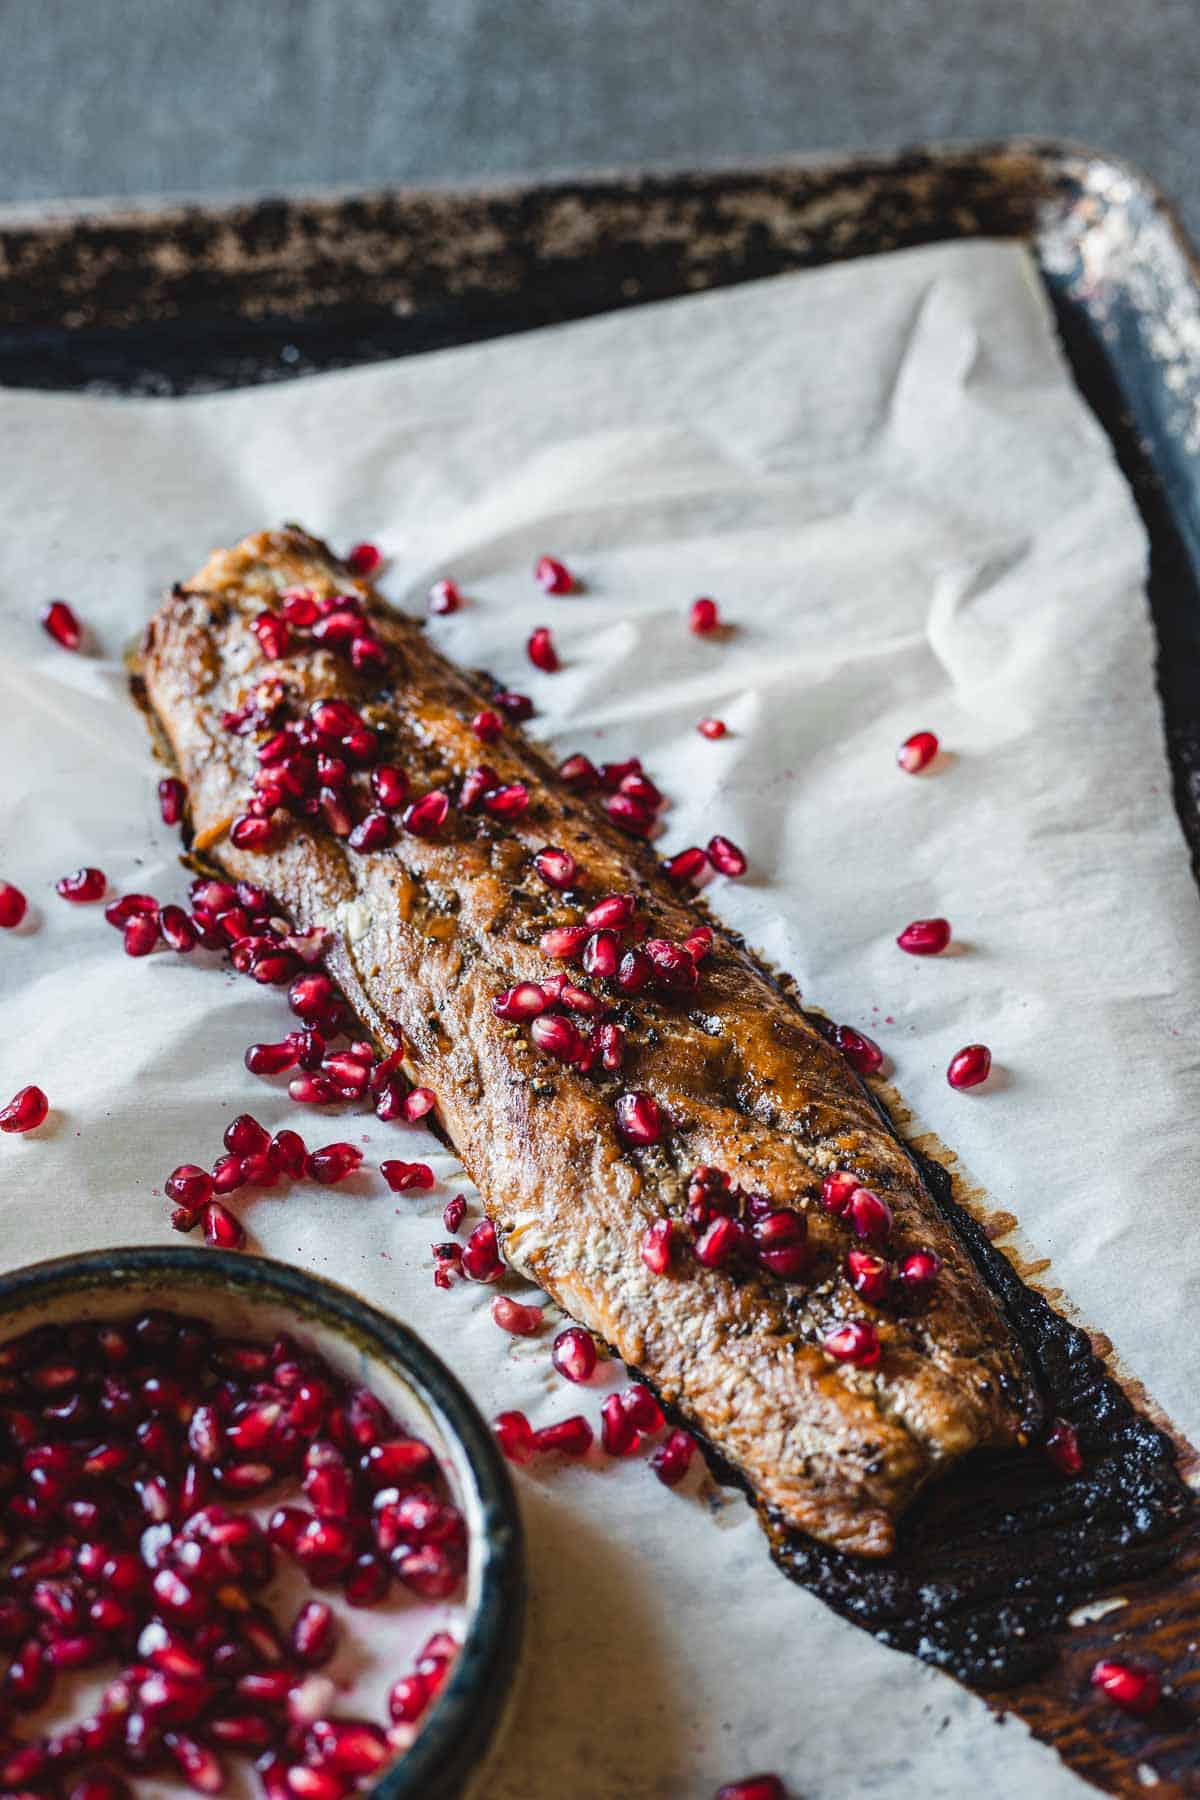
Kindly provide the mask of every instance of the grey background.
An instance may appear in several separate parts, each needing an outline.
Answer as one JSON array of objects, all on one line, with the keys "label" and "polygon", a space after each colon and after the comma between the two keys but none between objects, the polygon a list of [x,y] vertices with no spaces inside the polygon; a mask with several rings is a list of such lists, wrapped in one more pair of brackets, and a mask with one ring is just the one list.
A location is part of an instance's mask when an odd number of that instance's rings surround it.
[{"label": "grey background", "polygon": [[1171,192],[1200,231],[1200,200],[1192,177],[1200,149],[1200,6],[1189,0],[704,0],[0,0],[0,201],[70,195],[192,193],[438,181],[645,164],[700,165],[803,151],[1030,132],[1082,139],[1137,160]]}]

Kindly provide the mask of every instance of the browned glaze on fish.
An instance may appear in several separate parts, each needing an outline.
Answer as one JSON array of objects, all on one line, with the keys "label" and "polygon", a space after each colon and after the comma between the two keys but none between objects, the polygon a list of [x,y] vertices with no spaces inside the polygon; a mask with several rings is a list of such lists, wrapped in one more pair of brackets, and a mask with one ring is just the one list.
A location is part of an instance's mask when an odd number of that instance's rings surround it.
[{"label": "browned glaze on fish", "polygon": [[[974,1448],[1023,1444],[1039,1422],[1039,1399],[1021,1353],[992,1297],[856,1075],[792,1000],[719,929],[696,990],[682,998],[650,992],[614,1001],[629,1044],[621,1074],[581,1073],[541,1054],[524,1028],[499,1021],[491,1002],[507,986],[554,972],[538,941],[548,927],[575,923],[604,894],[634,893],[654,935],[681,942],[702,917],[668,882],[652,852],[625,836],[592,799],[570,792],[541,753],[514,725],[484,750],[469,723],[491,690],[438,655],[416,623],[389,610],[318,542],[295,529],[260,534],[213,556],[197,576],[168,597],[148,628],[142,671],[147,695],[186,780],[196,845],[231,874],[269,886],[301,927],[332,927],[328,966],[364,1023],[388,1050],[403,1032],[409,1075],[437,1093],[439,1121],[480,1190],[507,1257],[641,1372],[738,1468],[777,1516],[834,1547],[877,1558],[893,1550],[897,1516],[921,1486]],[[223,729],[222,711],[240,708],[265,676],[283,682],[291,717],[320,697],[348,700],[388,742],[385,758],[408,771],[415,792],[449,789],[485,757],[504,782],[525,782],[532,802],[511,821],[452,810],[438,837],[423,840],[398,829],[393,847],[359,855],[313,820],[287,817],[263,853],[236,849],[227,836],[256,770],[256,739]],[[808,1274],[787,1284],[754,1267],[706,1271],[683,1249],[666,1275],[651,1275],[639,1253],[649,1223],[684,1210],[688,1173],[698,1164],[717,1165],[739,1186],[806,1213],[814,1259]],[[857,1297],[841,1271],[851,1234],[820,1205],[822,1177],[837,1166],[886,1197],[894,1214],[893,1255],[932,1248],[944,1265],[931,1299],[874,1309]],[[286,587],[359,594],[390,660],[386,674],[358,675],[343,656],[307,643],[280,661],[265,663],[249,622]],[[614,1102],[627,1089],[653,1094],[670,1124],[655,1146],[630,1149],[615,1130]],[[838,1323],[869,1316],[879,1329],[883,1357],[871,1370],[834,1363],[820,1342]],[[558,894],[537,877],[530,859],[546,843],[571,851],[580,869],[577,889]]]}]

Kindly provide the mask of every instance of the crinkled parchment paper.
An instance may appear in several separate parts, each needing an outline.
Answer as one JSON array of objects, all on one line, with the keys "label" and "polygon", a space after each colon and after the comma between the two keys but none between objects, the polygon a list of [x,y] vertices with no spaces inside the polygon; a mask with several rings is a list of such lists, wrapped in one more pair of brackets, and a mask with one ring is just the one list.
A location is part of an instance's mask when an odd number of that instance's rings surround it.
[{"label": "crinkled parchment paper", "polygon": [[[551,1373],[547,1343],[506,1340],[489,1320],[490,1289],[433,1290],[429,1247],[462,1174],[422,1131],[305,1113],[241,1066],[245,1045],[285,1030],[283,998],[193,957],[129,961],[99,911],[58,901],[53,879],[83,862],[100,864],[116,889],[182,893],[174,837],[158,823],[154,764],[120,662],[165,585],[244,532],[291,518],[343,545],[370,535],[390,557],[384,590],[418,612],[431,579],[452,574],[471,604],[430,629],[446,652],[530,691],[556,750],[641,755],[673,800],[663,844],[672,849],[725,830],[747,847],[751,876],[710,889],[715,908],[830,1011],[879,1037],[919,1122],[955,1148],[994,1206],[1017,1215],[1028,1247],[1186,1432],[1200,1429],[1190,1342],[1197,1308],[1198,907],[1168,790],[1143,586],[1144,534],[1104,438],[1072,386],[1029,262],[1017,246],[984,243],[912,251],[387,366],[224,397],[136,403],[10,393],[0,397],[0,872],[29,892],[33,921],[0,943],[0,1090],[38,1080],[53,1100],[52,1127],[0,1143],[0,1240],[7,1265],[104,1243],[174,1241],[160,1183],[176,1161],[214,1158],[225,1122],[242,1108],[322,1142],[347,1134],[369,1146],[369,1173],[337,1190],[264,1195],[245,1210],[257,1246],[345,1282],[422,1330],[489,1412],[524,1406],[539,1425],[600,1400]],[[707,1796],[720,1779],[775,1767],[809,1800],[871,1794],[992,1797],[1085,1791],[1024,1733],[942,1676],[879,1647],[778,1574],[745,1502],[699,1478],[669,1495],[640,1460],[609,1466],[542,1465],[518,1476],[529,1525],[533,1605],[524,1696],[491,1790],[492,1800]],[[64,593],[93,628],[98,655],[66,656],[37,627],[40,605]],[[430,1157],[443,1183],[432,1196],[391,1197],[372,1166],[385,1154]],[[924,961],[898,952],[894,935],[913,916],[951,919],[956,953]],[[950,1053],[981,1038],[998,1067],[987,1089],[960,1096],[943,1079]],[[896,744],[922,726],[938,731],[950,755],[921,780],[896,771]],[[563,556],[587,583],[579,597],[544,597],[530,571],[544,550]],[[735,630],[721,642],[691,637],[685,608],[698,592],[715,594]],[[530,669],[521,646],[541,623],[553,626],[565,667],[549,678]],[[729,722],[724,742],[697,737],[706,712]]]}]

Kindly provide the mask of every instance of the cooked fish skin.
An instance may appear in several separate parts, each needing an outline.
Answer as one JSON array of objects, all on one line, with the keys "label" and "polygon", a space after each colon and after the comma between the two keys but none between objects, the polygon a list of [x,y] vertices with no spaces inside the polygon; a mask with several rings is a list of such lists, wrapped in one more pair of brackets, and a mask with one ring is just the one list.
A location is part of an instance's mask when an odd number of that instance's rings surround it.
[{"label": "cooked fish skin", "polygon": [[[407,1075],[435,1091],[439,1123],[480,1191],[506,1256],[641,1373],[745,1478],[762,1504],[787,1524],[848,1552],[879,1558],[894,1550],[898,1518],[921,1487],[975,1448],[1023,1445],[1040,1426],[1041,1403],[1018,1342],[865,1085],[794,1001],[734,938],[671,885],[650,848],[627,837],[592,798],[569,790],[538,747],[514,725],[485,748],[470,727],[492,688],[439,655],[417,622],[388,608],[317,540],[289,527],[214,553],[198,574],[166,598],[148,626],[139,672],[187,787],[195,847],[232,876],[268,886],[301,928],[331,928],[327,965],[365,1026],[389,1050],[403,1037]],[[238,850],[227,837],[256,771],[256,740],[221,726],[265,678],[281,680],[295,717],[318,698],[346,699],[391,740],[387,758],[407,770],[416,793],[456,783],[481,760],[530,791],[529,808],[508,821],[452,809],[440,835],[424,839],[399,830],[391,848],[357,854],[315,820],[288,817],[266,851]],[[616,1003],[629,1043],[620,1075],[582,1074],[541,1054],[525,1030],[496,1018],[492,999],[514,983],[554,973],[538,942],[549,926],[578,922],[601,895],[634,893],[654,935],[680,942],[701,922],[717,932],[697,990],[682,999],[649,991]],[[682,1252],[665,1275],[651,1275],[640,1254],[648,1224],[683,1212],[689,1171],[701,1163],[720,1167],[735,1184],[805,1213],[814,1257],[809,1274],[789,1283],[755,1268],[708,1270]],[[924,1304],[872,1307],[856,1296],[843,1271],[851,1233],[821,1207],[822,1178],[844,1168],[888,1200],[894,1219],[891,1255],[933,1249],[943,1270]],[[286,588],[358,595],[391,661],[386,674],[357,674],[344,657],[306,642],[281,660],[265,662],[250,622]],[[614,1099],[635,1088],[655,1096],[670,1125],[657,1145],[631,1149],[615,1129]],[[873,1369],[834,1363],[820,1342],[839,1323],[868,1316],[878,1329],[883,1356]],[[579,892],[555,893],[532,871],[532,854],[549,843],[570,851],[580,866]]]}]

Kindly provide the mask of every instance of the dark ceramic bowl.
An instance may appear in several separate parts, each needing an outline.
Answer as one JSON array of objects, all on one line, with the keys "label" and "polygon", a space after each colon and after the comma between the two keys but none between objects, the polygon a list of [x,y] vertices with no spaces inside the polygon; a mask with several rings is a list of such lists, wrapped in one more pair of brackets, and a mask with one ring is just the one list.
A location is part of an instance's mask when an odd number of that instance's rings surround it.
[{"label": "dark ceramic bowl", "polygon": [[524,1545],[513,1485],[490,1430],[457,1379],[414,1333],[342,1288],[298,1269],[265,1258],[182,1247],[98,1250],[51,1260],[0,1276],[0,1342],[36,1324],[125,1315],[146,1303],[197,1314],[236,1334],[267,1338],[284,1329],[308,1341],[339,1372],[370,1387],[433,1443],[469,1527],[470,1540],[464,1642],[450,1678],[426,1715],[415,1744],[379,1776],[369,1791],[375,1800],[460,1800],[470,1793],[482,1794],[481,1777],[505,1725],[520,1657],[525,1594]]}]

